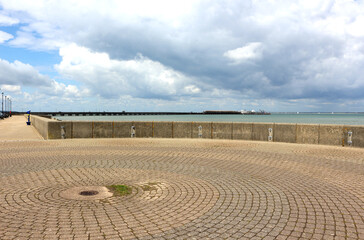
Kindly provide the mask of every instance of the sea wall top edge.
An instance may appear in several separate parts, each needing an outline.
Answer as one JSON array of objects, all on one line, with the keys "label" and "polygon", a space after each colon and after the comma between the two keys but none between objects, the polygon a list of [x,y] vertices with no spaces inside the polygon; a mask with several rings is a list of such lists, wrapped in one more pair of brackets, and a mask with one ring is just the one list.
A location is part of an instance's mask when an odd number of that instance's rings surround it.
[{"label": "sea wall top edge", "polygon": [[340,124],[330,124],[300,123],[286,123],[282,122],[278,123],[272,122],[240,122],[212,121],[108,121],[86,120],[66,120],[50,119],[46,119],[49,121],[55,121],[68,123],[71,122],[86,122],[90,123],[94,122],[115,123],[128,123],[132,122],[139,123],[147,122],[152,123],[152,122],[157,123],[205,123],[234,124],[247,124],[268,125],[291,125],[310,126],[329,126],[334,127],[332,126],[341,127],[364,127],[364,125],[360,125]]}]

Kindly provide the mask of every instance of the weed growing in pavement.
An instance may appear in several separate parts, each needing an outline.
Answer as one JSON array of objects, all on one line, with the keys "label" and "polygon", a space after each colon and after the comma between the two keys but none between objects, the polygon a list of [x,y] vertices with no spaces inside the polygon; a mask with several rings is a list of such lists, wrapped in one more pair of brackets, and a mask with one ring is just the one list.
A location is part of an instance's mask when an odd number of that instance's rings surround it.
[{"label": "weed growing in pavement", "polygon": [[132,193],[132,187],[124,185],[109,185],[111,186],[107,186],[107,187],[110,191],[114,193],[114,196],[121,196],[128,195]]}]

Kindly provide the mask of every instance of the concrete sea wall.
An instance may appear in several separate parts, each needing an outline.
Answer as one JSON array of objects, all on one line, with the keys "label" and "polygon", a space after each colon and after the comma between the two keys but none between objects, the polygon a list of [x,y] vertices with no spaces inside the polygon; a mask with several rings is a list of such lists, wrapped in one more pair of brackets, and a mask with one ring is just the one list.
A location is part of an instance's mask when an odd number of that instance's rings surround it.
[{"label": "concrete sea wall", "polygon": [[359,147],[364,147],[364,126],[338,125],[305,124],[265,123],[217,122],[136,122],[86,121],[59,121],[37,116],[31,116],[31,121],[33,125],[45,139],[89,138],[129,138],[133,137],[140,138],[199,138],[216,139],[249,140],[280,142],[310,144],[337,145]]},{"label": "concrete sea wall", "polygon": [[[36,116],[31,116],[30,120],[32,125],[33,125],[44,139],[48,139],[48,119],[42,117]],[[27,116],[26,114],[25,116]]]}]

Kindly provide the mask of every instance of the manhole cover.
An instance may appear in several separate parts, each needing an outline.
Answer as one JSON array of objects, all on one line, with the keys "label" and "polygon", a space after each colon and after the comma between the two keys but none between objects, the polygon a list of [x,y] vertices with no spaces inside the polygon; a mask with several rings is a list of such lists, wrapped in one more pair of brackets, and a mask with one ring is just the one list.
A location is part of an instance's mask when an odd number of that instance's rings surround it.
[{"label": "manhole cover", "polygon": [[91,196],[96,195],[100,192],[92,190],[90,191],[84,191],[80,192],[80,195],[85,196]]},{"label": "manhole cover", "polygon": [[89,200],[87,201],[94,200],[98,200],[107,198],[113,196],[113,193],[109,191],[106,187],[102,186],[82,186],[78,187],[73,187],[60,192],[60,196],[67,199],[78,200]]}]

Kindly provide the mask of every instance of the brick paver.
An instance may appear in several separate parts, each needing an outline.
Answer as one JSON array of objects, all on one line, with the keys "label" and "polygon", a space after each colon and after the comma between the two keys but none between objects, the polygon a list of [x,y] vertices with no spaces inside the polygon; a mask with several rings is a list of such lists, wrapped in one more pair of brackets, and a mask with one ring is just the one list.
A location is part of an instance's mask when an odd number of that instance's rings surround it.
[{"label": "brick paver", "polygon": [[[191,239],[364,239],[364,149],[346,148],[328,146],[239,141],[160,139],[74,139],[53,141],[0,141],[0,239]],[[124,184],[134,187],[131,195],[88,200],[69,198],[66,193],[79,187],[104,186],[113,184]]]}]

